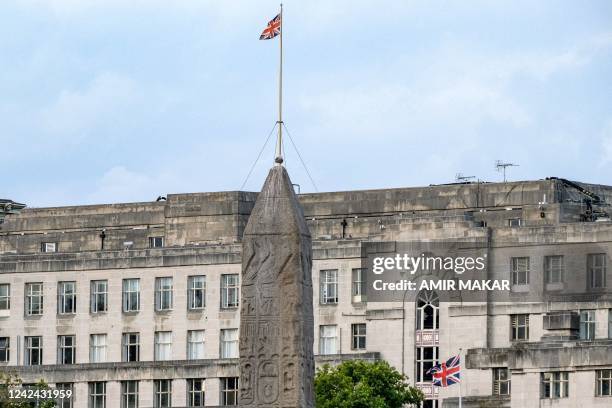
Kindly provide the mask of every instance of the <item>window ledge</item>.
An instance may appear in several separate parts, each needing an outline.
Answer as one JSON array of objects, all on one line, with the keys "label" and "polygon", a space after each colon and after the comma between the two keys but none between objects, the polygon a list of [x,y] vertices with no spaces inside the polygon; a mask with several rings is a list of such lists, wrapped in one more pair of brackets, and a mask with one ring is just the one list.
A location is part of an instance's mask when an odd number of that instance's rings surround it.
[{"label": "window ledge", "polygon": [[593,294],[607,293],[608,288],[605,286],[603,287],[592,287],[587,289],[586,293]]},{"label": "window ledge", "polygon": [[515,285],[511,285],[511,292],[518,293],[526,293],[530,291],[530,285],[528,284],[513,284]]},{"label": "window ledge", "polygon": [[545,286],[545,291],[549,292],[552,291],[560,291],[565,289],[565,284],[562,282],[559,282],[555,283],[546,283]]}]

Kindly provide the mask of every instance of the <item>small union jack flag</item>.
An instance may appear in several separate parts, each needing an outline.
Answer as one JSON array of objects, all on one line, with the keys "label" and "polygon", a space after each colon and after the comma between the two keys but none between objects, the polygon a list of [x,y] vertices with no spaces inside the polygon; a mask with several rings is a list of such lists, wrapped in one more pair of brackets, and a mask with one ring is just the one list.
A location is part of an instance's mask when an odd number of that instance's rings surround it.
[{"label": "small union jack flag", "polygon": [[266,40],[271,39],[277,36],[281,33],[281,14],[279,14],[267,23],[267,27],[265,28],[260,36],[260,40]]},{"label": "small union jack flag", "polygon": [[446,362],[436,365],[426,372],[433,375],[432,384],[435,386],[446,387],[460,382],[460,355],[449,358]]}]

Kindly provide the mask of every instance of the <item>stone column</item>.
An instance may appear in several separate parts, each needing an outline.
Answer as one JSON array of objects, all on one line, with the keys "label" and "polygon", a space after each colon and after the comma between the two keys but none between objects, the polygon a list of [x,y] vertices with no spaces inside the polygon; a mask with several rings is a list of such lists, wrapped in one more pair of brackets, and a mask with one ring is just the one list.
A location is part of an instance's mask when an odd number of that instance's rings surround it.
[{"label": "stone column", "polygon": [[246,226],[243,241],[242,288],[240,338],[240,387],[239,406],[243,408],[254,407],[309,408],[314,406],[313,379],[314,375],[313,334],[312,251],[311,239],[302,211],[286,169],[278,164],[271,169]]}]

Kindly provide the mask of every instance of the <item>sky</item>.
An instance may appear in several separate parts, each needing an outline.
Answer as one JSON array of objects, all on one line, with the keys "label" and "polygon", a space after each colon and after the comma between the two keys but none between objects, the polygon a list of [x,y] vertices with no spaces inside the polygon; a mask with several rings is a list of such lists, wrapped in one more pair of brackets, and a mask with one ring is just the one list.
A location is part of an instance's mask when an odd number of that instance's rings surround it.
[{"label": "sky", "polygon": [[[507,170],[509,180],[541,179],[549,176],[612,185],[612,1],[442,1],[284,0],[284,121],[314,181],[313,185],[289,139],[285,144],[287,170],[303,192],[405,187],[454,182],[457,172],[491,182],[503,179],[494,164],[498,159],[520,165]],[[258,41],[259,34],[280,7],[277,1],[222,0],[5,0],[0,6],[0,175],[0,196],[35,207],[149,201],[170,193],[240,190],[277,118],[278,40]],[[273,161],[274,142],[270,140],[243,189],[258,192]]]}]

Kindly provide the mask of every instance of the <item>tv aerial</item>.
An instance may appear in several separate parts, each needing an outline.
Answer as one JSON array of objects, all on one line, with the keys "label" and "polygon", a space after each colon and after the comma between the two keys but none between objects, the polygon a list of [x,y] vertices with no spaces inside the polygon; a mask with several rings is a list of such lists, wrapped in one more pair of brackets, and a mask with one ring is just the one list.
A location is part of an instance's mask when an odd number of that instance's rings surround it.
[{"label": "tv aerial", "polygon": [[464,173],[459,172],[458,174],[457,172],[455,178],[456,182],[463,183],[469,182],[477,177],[475,176],[466,176],[462,174]]},{"label": "tv aerial", "polygon": [[495,163],[496,170],[503,173],[503,180],[504,184],[507,180],[506,175],[506,169],[510,167],[516,167],[520,166],[517,164],[501,161],[503,160],[497,160]]}]

